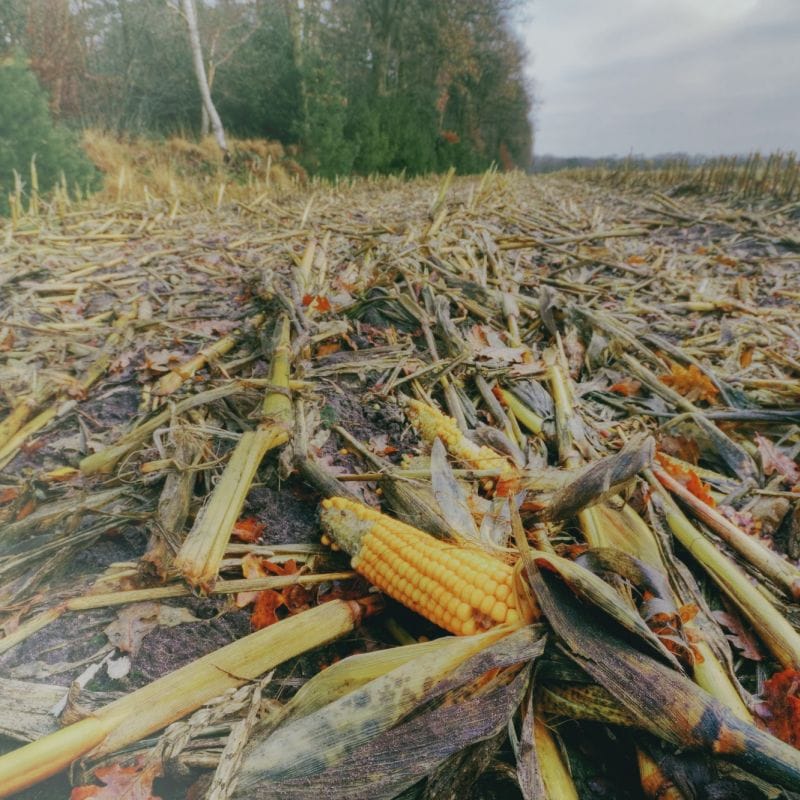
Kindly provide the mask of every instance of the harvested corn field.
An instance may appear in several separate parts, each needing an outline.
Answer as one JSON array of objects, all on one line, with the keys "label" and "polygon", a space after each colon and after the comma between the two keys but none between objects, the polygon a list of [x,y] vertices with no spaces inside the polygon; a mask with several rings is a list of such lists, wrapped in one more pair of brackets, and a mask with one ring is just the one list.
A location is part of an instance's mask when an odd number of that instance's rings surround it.
[{"label": "harvested corn field", "polygon": [[491,798],[796,798],[800,781],[800,204],[763,195],[699,194],[674,186],[595,184],[563,174],[541,177],[489,172],[476,179],[386,180],[265,189],[198,209],[148,196],[142,203],[40,205],[4,225],[0,273],[0,633],[0,795],[21,798]]}]

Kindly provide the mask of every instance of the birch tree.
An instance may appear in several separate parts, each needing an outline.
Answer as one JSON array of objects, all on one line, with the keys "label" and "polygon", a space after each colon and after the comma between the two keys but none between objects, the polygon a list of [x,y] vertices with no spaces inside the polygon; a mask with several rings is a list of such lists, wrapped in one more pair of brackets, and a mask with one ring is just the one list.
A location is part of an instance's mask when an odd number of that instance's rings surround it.
[{"label": "birch tree", "polygon": [[194,68],[204,108],[208,116],[215,139],[223,152],[227,153],[227,147],[223,125],[212,99],[204,63],[200,40],[196,9],[194,0],[181,0],[181,6],[188,29]]}]

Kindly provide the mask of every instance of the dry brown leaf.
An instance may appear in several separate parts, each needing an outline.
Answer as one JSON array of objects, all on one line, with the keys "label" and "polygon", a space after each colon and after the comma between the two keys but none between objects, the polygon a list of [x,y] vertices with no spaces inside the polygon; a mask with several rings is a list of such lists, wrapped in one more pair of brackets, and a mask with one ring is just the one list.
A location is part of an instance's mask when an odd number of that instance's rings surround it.
[{"label": "dry brown leaf", "polygon": [[659,380],[692,402],[702,401],[714,403],[719,391],[712,381],[693,364],[686,367],[673,363],[669,374],[659,376]]},{"label": "dry brown leaf", "polygon": [[792,485],[800,482],[800,467],[773,443],[756,432],[755,438],[757,443],[762,465],[766,475],[779,474]]},{"label": "dry brown leaf", "polygon": [[143,602],[130,605],[117,612],[117,620],[106,627],[104,631],[111,643],[120,650],[135,656],[140,648],[143,638],[151,631],[158,627],[172,627],[183,623],[199,621],[188,609],[152,602]]},{"label": "dry brown leaf", "polygon": [[107,767],[98,767],[95,771],[95,776],[103,782],[104,786],[88,785],[74,787],[70,795],[70,800],[137,800],[162,800],[152,794],[152,785],[155,778],[161,775],[160,765],[156,762],[143,766],[140,762],[133,766],[122,766],[118,764],[113,764]]},{"label": "dry brown leaf", "polygon": [[192,324],[192,328],[199,333],[209,336],[214,335],[222,336],[239,327],[240,323],[233,320],[218,320],[202,320],[196,321]]},{"label": "dry brown leaf", "polygon": [[720,610],[713,610],[712,615],[719,624],[729,631],[726,637],[742,656],[752,661],[763,661],[763,655],[756,639],[744,626],[741,620],[733,614]]}]

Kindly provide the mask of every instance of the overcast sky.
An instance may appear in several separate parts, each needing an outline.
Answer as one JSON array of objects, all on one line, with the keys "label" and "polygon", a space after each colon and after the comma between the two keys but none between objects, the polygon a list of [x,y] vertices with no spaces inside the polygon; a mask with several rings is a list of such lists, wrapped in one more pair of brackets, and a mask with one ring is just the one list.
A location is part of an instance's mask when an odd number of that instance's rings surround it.
[{"label": "overcast sky", "polygon": [[528,49],[536,99],[535,154],[590,155],[679,152],[717,154],[783,149],[800,152],[800,0],[532,0],[520,31]]}]

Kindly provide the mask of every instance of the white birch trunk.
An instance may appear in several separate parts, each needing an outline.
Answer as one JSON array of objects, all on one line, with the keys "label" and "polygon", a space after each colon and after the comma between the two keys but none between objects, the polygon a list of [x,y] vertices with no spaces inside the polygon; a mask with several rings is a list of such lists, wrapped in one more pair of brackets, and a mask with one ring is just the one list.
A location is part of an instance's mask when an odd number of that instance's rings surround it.
[{"label": "white birch trunk", "polygon": [[227,148],[224,130],[221,120],[212,100],[202,55],[195,4],[193,0],[180,0],[189,31],[189,35],[195,71],[203,103],[203,107],[208,115],[215,138],[222,151],[227,153]]}]

